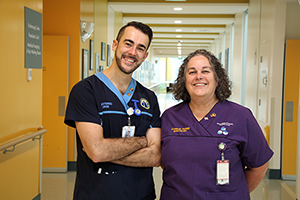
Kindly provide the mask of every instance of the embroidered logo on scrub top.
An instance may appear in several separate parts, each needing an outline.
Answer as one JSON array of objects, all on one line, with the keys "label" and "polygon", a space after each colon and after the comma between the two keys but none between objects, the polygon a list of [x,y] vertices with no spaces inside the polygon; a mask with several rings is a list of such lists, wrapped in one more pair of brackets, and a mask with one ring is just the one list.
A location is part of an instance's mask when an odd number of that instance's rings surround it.
[{"label": "embroidered logo on scrub top", "polygon": [[226,126],[231,127],[229,126],[233,126],[233,123],[227,122],[220,122],[222,123],[218,122],[217,125],[221,126],[220,130],[217,132],[219,135],[223,134],[224,135],[228,135],[228,132]]},{"label": "embroidered logo on scrub top", "polygon": [[112,103],[113,102],[102,102],[101,105],[103,109],[105,108],[109,108],[110,105],[111,107]]},{"label": "embroidered logo on scrub top", "polygon": [[179,132],[186,132],[191,129],[189,128],[191,127],[187,127],[183,128],[174,128],[170,129],[174,132],[172,133]]},{"label": "embroidered logo on scrub top", "polygon": [[143,108],[148,109],[150,108],[150,104],[149,103],[146,99],[142,98],[140,100],[140,104]]},{"label": "embroidered logo on scrub top", "polygon": [[217,132],[219,135],[224,134],[224,135],[228,135],[228,130],[227,132],[226,127],[221,127],[221,129]]},{"label": "embroidered logo on scrub top", "polygon": [[224,122],[220,123],[218,121],[217,125],[222,126],[233,126],[233,123],[228,122]]}]

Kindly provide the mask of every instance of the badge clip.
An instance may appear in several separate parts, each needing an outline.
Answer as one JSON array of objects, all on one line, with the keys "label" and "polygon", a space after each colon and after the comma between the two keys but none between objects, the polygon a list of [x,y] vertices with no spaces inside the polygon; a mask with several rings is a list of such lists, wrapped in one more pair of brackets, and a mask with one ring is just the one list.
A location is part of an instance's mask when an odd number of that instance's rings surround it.
[{"label": "badge clip", "polygon": [[216,176],[217,181],[217,185],[224,185],[229,184],[229,160],[225,160],[224,155],[224,151],[226,150],[227,146],[225,143],[221,142],[218,146],[218,148],[221,152],[221,160],[217,160],[217,178]]}]

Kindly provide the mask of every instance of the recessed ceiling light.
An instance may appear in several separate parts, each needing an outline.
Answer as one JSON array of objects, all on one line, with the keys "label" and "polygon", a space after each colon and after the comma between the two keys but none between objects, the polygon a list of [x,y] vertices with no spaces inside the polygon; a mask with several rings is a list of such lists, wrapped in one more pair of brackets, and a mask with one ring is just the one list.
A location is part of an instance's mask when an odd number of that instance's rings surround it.
[{"label": "recessed ceiling light", "polygon": [[174,7],[173,10],[176,11],[181,11],[183,9],[180,7]]},{"label": "recessed ceiling light", "polygon": [[181,38],[183,36],[181,35],[176,35],[176,38]]},{"label": "recessed ceiling light", "polygon": [[182,46],[182,44],[180,43],[178,43],[177,46]]},{"label": "recessed ceiling light", "polygon": [[173,22],[178,24],[183,22],[179,20],[175,20],[177,21],[175,21]]},{"label": "recessed ceiling light", "polygon": [[180,47],[177,47],[177,49],[181,49],[183,47],[178,46]]},{"label": "recessed ceiling light", "polygon": [[181,30],[183,29],[177,29],[174,31],[179,32],[183,31]]}]

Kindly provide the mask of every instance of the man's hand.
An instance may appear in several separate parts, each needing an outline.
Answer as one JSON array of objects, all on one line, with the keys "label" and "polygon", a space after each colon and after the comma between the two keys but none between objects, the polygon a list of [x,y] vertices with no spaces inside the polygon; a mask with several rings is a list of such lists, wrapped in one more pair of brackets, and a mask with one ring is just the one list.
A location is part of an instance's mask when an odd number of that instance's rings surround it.
[{"label": "man's hand", "polygon": [[142,148],[137,151],[136,151],[131,154],[120,159],[119,159],[112,161],[113,163],[134,167],[159,167],[161,163],[161,136],[160,138],[161,133],[161,129],[159,128],[149,128],[146,134],[148,144],[146,148]]},{"label": "man's hand", "polygon": [[108,162],[120,159],[125,157],[135,152],[148,146],[148,142],[146,136],[140,137],[116,138],[104,138],[103,134],[103,130],[102,126],[94,123],[84,122],[75,122],[77,130],[83,146],[83,149],[91,160],[96,163],[97,162]]}]

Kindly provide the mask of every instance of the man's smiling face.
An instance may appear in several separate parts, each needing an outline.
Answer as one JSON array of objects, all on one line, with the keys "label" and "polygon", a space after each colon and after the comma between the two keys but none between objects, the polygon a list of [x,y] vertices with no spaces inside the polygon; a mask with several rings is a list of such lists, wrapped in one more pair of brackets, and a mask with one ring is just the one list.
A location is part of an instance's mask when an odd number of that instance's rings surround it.
[{"label": "man's smiling face", "polygon": [[149,44],[149,39],[147,35],[143,33],[139,30],[131,26],[130,26],[125,29],[124,33],[120,39],[119,41],[115,40],[113,42],[113,46],[112,48],[115,52],[115,57],[118,67],[122,72],[126,74],[130,74],[134,72],[141,64],[146,58],[148,54],[147,50],[148,42]]}]

